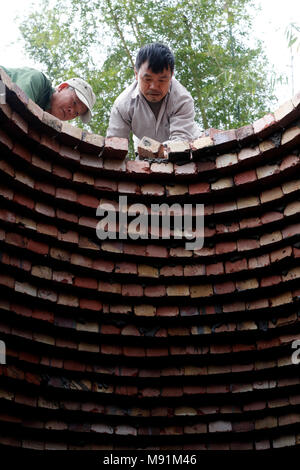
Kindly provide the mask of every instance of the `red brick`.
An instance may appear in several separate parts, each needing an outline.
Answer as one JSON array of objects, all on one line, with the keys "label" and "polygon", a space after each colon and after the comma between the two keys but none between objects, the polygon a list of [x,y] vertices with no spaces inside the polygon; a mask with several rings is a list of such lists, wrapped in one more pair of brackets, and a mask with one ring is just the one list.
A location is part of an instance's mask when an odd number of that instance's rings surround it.
[{"label": "red brick", "polygon": [[110,261],[103,259],[92,260],[92,267],[97,270],[107,272],[112,272],[114,269],[114,263]]},{"label": "red brick", "polygon": [[161,396],[168,397],[178,397],[183,395],[183,391],[182,387],[178,385],[177,387],[162,387]]},{"label": "red brick", "polygon": [[148,286],[144,288],[144,295],[147,297],[161,297],[166,295],[166,290],[165,286],[159,285],[161,286]]},{"label": "red brick", "polygon": [[0,284],[13,289],[15,285],[15,281],[13,277],[6,275],[4,275],[0,274]]},{"label": "red brick", "polygon": [[172,174],[173,172],[173,163],[170,162],[166,163],[162,163],[164,162],[158,163],[152,163],[150,169],[151,169],[151,173],[158,174],[166,174],[164,175]]},{"label": "red brick", "polygon": [[49,246],[47,244],[39,242],[33,240],[29,240],[27,245],[27,249],[34,252],[39,254],[44,255],[48,254],[49,250]]},{"label": "red brick", "polygon": [[140,189],[138,185],[134,182],[124,181],[120,181],[118,184],[118,192],[123,193],[132,194],[136,194],[140,193]]},{"label": "red brick", "polygon": [[300,249],[299,249],[295,247],[293,247],[293,255],[295,258],[299,258],[300,256]]},{"label": "red brick", "polygon": [[115,264],[115,271],[116,273],[129,274],[137,274],[137,265],[134,263],[124,262],[120,262]]},{"label": "red brick", "polygon": [[99,281],[98,290],[102,292],[113,293],[117,294],[121,294],[122,288],[121,289],[121,284],[117,283],[115,283]]},{"label": "red brick", "polygon": [[210,184],[205,182],[200,182],[202,183],[198,183],[190,184],[189,187],[189,192],[191,195],[198,194],[206,193],[210,192]]},{"label": "red brick", "polygon": [[53,175],[57,176],[61,178],[72,180],[72,172],[66,168],[60,166],[56,164],[53,164],[53,166],[52,171]]},{"label": "red brick", "polygon": [[237,272],[245,270],[247,270],[248,266],[247,265],[247,260],[248,259],[244,258],[243,259],[235,261],[227,261],[225,264],[225,269],[226,273],[230,273]]},{"label": "red brick", "polygon": [[35,309],[34,308],[32,315],[32,317],[37,319],[51,323],[55,322],[54,321],[54,315],[52,312]]},{"label": "red brick", "polygon": [[194,162],[190,162],[182,165],[178,165],[174,164],[174,167],[175,175],[192,175],[197,174],[197,167],[195,163]]},{"label": "red brick", "polygon": [[244,172],[236,174],[234,177],[234,181],[235,185],[238,185],[250,183],[256,181],[256,179],[257,179],[255,170],[249,170]]},{"label": "red brick", "polygon": [[56,198],[61,199],[67,200],[69,201],[76,202],[77,198],[77,194],[76,191],[70,189],[64,188],[56,188]]},{"label": "red brick", "polygon": [[189,142],[187,141],[181,141],[177,140],[179,141],[168,141],[165,145],[165,151],[167,154],[167,158],[171,161],[175,161],[184,159],[185,162],[190,160],[191,156],[191,152]]},{"label": "red brick", "polygon": [[117,183],[116,181],[100,178],[95,178],[95,188],[107,191],[111,191],[116,192],[117,190]]},{"label": "red brick", "polygon": [[281,283],[282,279],[281,280],[281,276],[271,276],[263,278],[262,278],[260,283],[260,287],[264,287],[276,285]]},{"label": "red brick", "polygon": [[234,129],[231,129],[229,130],[217,132],[213,137],[214,143],[214,145],[221,145],[230,142],[230,143],[235,141],[236,139],[236,133]]},{"label": "red brick", "polygon": [[93,155],[87,154],[82,153],[80,157],[80,163],[83,168],[87,168],[86,167],[90,170],[90,169],[99,168],[99,169],[103,168],[103,160],[97,156]]},{"label": "red brick", "polygon": [[45,111],[43,113],[42,122],[47,126],[48,126],[47,132],[54,136],[61,132],[62,126],[62,121],[59,120],[59,119]]},{"label": "red brick", "polygon": [[23,194],[17,193],[15,193],[13,199],[16,203],[28,208],[29,209],[33,210],[35,205],[35,201],[32,199],[28,197]]},{"label": "red brick", "polygon": [[130,173],[145,174],[149,174],[150,172],[150,167],[149,162],[145,161],[136,161],[128,160],[126,163],[127,172],[130,174]]},{"label": "red brick", "polygon": [[201,162],[197,162],[197,169],[198,173],[214,170],[215,170],[216,166],[215,161],[199,161]]},{"label": "red brick", "polygon": [[128,296],[139,297],[143,296],[143,287],[137,284],[124,284],[122,287],[122,296]]},{"label": "red brick", "polygon": [[11,138],[1,130],[0,131],[0,140],[1,144],[4,144],[7,148],[11,150],[13,147],[13,142]]},{"label": "red brick", "polygon": [[13,148],[13,152],[14,154],[19,156],[23,159],[30,163],[31,163],[31,154],[27,148],[17,143],[15,143]]},{"label": "red brick", "polygon": [[[80,154],[78,151],[64,145],[62,145],[59,152],[61,156],[70,160],[75,160],[73,161],[79,162],[80,158]],[[63,124],[64,126],[64,123]]]},{"label": "red brick", "polygon": [[158,184],[154,184],[145,184],[141,186],[141,193],[144,195],[149,195],[164,196],[164,186]]},{"label": "red brick", "polygon": [[169,316],[173,317],[174,316],[178,316],[179,312],[179,310],[177,306],[166,306],[164,307],[158,307],[156,312],[157,316]]},{"label": "red brick", "polygon": [[257,146],[253,148],[249,147],[247,147],[241,150],[238,155],[238,160],[241,161],[251,158],[258,157],[260,154],[259,146],[258,148]]},{"label": "red brick", "polygon": [[222,294],[233,293],[235,290],[235,284],[232,282],[230,281],[222,283],[214,284],[214,290],[215,294]]},{"label": "red brick", "polygon": [[74,285],[78,287],[86,288],[91,289],[97,289],[98,287],[98,281],[95,279],[91,278],[87,278],[75,277],[74,281]]},{"label": "red brick", "polygon": [[89,259],[91,258],[79,254],[73,253],[72,252],[71,259],[71,264],[73,264],[81,266],[88,268],[91,268],[92,266],[92,259]]},{"label": "red brick", "polygon": [[145,349],[141,347],[130,347],[124,346],[123,348],[123,352],[124,356],[135,357],[145,357],[146,355]]},{"label": "red brick", "polygon": [[252,239],[241,239],[237,241],[238,251],[246,251],[258,248],[260,248],[260,245],[258,240]]},{"label": "red brick", "polygon": [[79,301],[79,305],[81,309],[84,309],[96,311],[101,311],[102,309],[102,302],[97,300],[87,299],[80,299]]},{"label": "red brick", "polygon": [[220,263],[211,264],[206,266],[206,275],[216,275],[223,274],[224,272],[224,266],[222,262],[218,262]]},{"label": "red brick", "polygon": [[287,155],[281,162],[280,167],[280,171],[285,171],[285,170],[299,165],[299,156],[293,155]]},{"label": "red brick", "polygon": [[217,243],[216,246],[216,254],[220,254],[225,253],[236,251],[237,247],[236,242],[223,242],[221,243]]},{"label": "red brick", "polygon": [[35,210],[40,214],[42,214],[48,217],[54,218],[55,216],[55,212],[54,208],[50,206],[40,202],[36,202],[35,205]]},{"label": "red brick", "polygon": [[200,265],[198,264],[194,265],[190,264],[192,265],[185,265],[184,268],[184,276],[200,276],[205,275],[205,265]]},{"label": "red brick", "polygon": [[20,101],[26,106],[27,106],[29,98],[28,97],[24,91],[15,83],[13,83],[11,89],[17,96],[19,100]]},{"label": "red brick", "polygon": [[253,127],[252,125],[247,125],[240,128],[236,129],[236,134],[237,140],[239,140],[240,141],[252,136],[254,132]]},{"label": "red brick", "polygon": [[250,270],[263,267],[270,265],[270,259],[269,254],[265,254],[254,258],[250,258],[248,262],[249,268]]},{"label": "red brick", "polygon": [[106,138],[105,139],[105,144],[101,154],[101,157],[111,159],[109,158],[123,160],[126,156],[128,152],[128,139],[124,138],[114,137],[108,137]]},{"label": "red brick", "polygon": [[180,265],[176,265],[174,266],[165,266],[160,269],[160,275],[164,277],[179,276],[183,276],[183,267]]},{"label": "red brick", "polygon": [[13,166],[8,163],[8,162],[4,160],[0,160],[0,170],[4,171],[7,174],[14,178],[15,174],[15,170]]},{"label": "red brick", "polygon": [[32,160],[31,164],[36,167],[40,170],[47,171],[49,174],[52,170],[52,163],[48,161],[38,157],[37,155],[33,154],[32,156]]},{"label": "red brick", "polygon": [[292,255],[292,247],[288,246],[283,248],[282,248],[275,251],[271,252],[270,256],[271,260],[271,263],[273,263],[281,260]]},{"label": "red brick", "polygon": [[260,194],[260,199],[262,204],[268,202],[278,199],[284,196],[281,188],[280,186],[275,188],[274,188],[264,191]]},{"label": "red brick", "polygon": [[274,211],[272,211],[266,213],[261,216],[261,220],[263,224],[275,222],[275,221],[280,220],[284,217],[282,213]]},{"label": "red brick", "polygon": [[52,196],[55,196],[55,192],[56,190],[55,186],[54,186],[50,184],[49,183],[36,181],[34,186],[35,190],[40,191],[44,193],[48,194]]},{"label": "red brick", "polygon": [[257,279],[253,278],[249,279],[241,280],[240,281],[236,281],[236,287],[238,291],[242,291],[252,289],[256,289],[259,285]]},{"label": "red brick", "polygon": [[[181,285],[175,284],[177,285],[171,285],[167,286],[167,295],[170,296],[188,296],[190,295],[189,286],[187,285]],[[196,286],[192,286],[193,289]]]},{"label": "red brick", "polygon": [[167,258],[168,256],[168,252],[167,248],[157,245],[147,245],[146,248],[146,256],[152,257]]},{"label": "red brick", "polygon": [[288,225],[290,226],[284,228],[281,232],[282,232],[283,239],[291,237],[300,233],[300,223],[292,225]]},{"label": "red brick", "polygon": [[275,124],[277,122],[276,121],[273,114],[269,113],[267,114],[261,118],[255,121],[254,121],[253,125],[254,133],[257,134],[261,133],[263,131],[267,128]]},{"label": "red brick", "polygon": [[237,154],[235,153],[226,153],[216,158],[216,168],[221,168],[233,165],[237,163]]},{"label": "red brick", "polygon": [[41,139],[41,146],[51,150],[52,150],[54,154],[59,153],[60,147],[60,145],[58,141],[49,136],[45,134],[42,134]]},{"label": "red brick", "polygon": [[209,423],[209,432],[213,433],[218,432],[227,432],[232,431],[232,425],[230,421],[224,421],[218,420],[220,421],[217,421]]},{"label": "red brick", "polygon": [[144,159],[163,158],[164,156],[164,149],[163,145],[159,142],[153,139],[146,137],[144,137],[139,141],[138,146],[138,153],[141,159],[146,158]]}]

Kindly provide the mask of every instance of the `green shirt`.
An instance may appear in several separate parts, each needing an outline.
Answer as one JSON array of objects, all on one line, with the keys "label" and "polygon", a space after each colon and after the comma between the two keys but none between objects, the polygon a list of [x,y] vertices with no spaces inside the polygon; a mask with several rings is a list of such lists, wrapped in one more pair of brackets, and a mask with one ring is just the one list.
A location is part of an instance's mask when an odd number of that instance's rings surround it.
[{"label": "green shirt", "polygon": [[18,85],[26,94],[30,98],[43,109],[46,110],[50,107],[50,103],[51,97],[55,90],[50,82],[43,73],[35,69],[27,67],[21,68],[6,68],[2,66],[0,67],[8,74],[12,81]]}]

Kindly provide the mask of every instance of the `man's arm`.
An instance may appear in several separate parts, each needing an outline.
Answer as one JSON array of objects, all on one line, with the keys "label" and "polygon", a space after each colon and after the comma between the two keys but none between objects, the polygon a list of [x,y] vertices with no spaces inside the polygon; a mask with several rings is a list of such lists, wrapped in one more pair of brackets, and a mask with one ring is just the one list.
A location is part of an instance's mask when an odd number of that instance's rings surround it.
[{"label": "man's arm", "polygon": [[194,103],[192,97],[187,95],[178,105],[170,117],[170,131],[169,140],[185,140],[190,141],[197,137],[201,132],[199,126],[195,122],[194,117],[195,119]]},{"label": "man's arm", "polygon": [[116,103],[115,103],[112,108],[109,121],[109,124],[106,135],[108,137],[121,137],[129,139],[129,136],[131,128],[131,122],[123,117]]}]

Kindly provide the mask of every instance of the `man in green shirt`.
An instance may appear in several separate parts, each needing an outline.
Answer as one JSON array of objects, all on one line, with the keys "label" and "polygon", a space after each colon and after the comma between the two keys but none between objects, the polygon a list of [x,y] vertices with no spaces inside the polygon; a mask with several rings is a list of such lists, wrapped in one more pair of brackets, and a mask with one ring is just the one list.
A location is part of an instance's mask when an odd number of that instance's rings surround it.
[{"label": "man in green shirt", "polygon": [[26,94],[30,98],[43,109],[63,121],[70,120],[80,116],[83,123],[89,122],[92,116],[91,112],[96,100],[95,95],[90,85],[80,78],[72,78],[60,84],[57,88],[53,88],[51,83],[43,73],[30,67],[18,68],[7,68],[0,66],[8,74],[12,81],[18,85]]}]

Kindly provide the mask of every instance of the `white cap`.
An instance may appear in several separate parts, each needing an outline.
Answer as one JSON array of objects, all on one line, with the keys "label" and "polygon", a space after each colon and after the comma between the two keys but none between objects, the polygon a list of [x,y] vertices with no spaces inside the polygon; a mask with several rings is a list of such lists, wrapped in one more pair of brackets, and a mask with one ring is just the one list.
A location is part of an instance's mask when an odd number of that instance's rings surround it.
[{"label": "white cap", "polygon": [[96,101],[96,97],[91,86],[87,82],[80,78],[72,78],[63,82],[66,83],[73,87],[77,96],[82,103],[88,108],[88,111],[84,114],[80,116],[83,123],[88,123],[91,119],[92,115],[91,111]]}]

